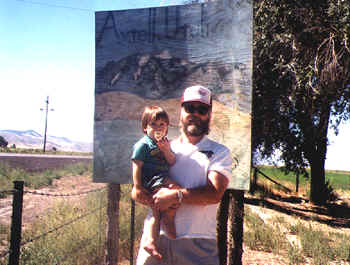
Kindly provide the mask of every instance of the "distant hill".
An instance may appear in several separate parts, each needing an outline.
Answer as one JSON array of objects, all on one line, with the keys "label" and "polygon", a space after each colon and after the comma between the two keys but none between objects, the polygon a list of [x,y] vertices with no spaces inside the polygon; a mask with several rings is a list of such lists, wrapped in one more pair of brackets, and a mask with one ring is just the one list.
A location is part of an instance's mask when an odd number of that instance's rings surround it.
[{"label": "distant hill", "polygon": [[[20,131],[16,130],[0,130],[0,135],[4,137],[8,142],[8,146],[15,145],[20,148],[43,148],[43,139],[44,137],[40,134],[33,130]],[[93,148],[93,144],[85,142],[73,141],[65,137],[60,137],[47,135],[46,144],[46,149],[50,150],[54,147],[59,151],[87,152],[92,152]]]}]

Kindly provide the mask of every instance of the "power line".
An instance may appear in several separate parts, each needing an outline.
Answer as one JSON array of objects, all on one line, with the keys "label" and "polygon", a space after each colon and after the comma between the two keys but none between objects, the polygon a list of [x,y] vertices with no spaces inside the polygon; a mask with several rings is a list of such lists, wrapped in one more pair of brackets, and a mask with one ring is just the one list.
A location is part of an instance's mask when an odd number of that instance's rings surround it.
[{"label": "power line", "polygon": [[93,12],[95,11],[91,9],[87,9],[81,8],[68,6],[58,5],[41,2],[37,2],[24,0],[17,0],[15,1],[22,2],[30,4],[40,5],[45,6],[57,8],[61,8],[73,10],[77,10],[87,12]]}]

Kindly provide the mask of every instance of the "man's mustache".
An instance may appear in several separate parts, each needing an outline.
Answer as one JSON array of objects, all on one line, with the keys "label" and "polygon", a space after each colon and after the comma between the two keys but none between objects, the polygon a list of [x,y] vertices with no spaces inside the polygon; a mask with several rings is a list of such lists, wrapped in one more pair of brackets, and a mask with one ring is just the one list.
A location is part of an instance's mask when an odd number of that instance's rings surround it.
[{"label": "man's mustache", "polygon": [[193,123],[200,124],[201,122],[200,118],[199,118],[195,116],[192,116],[192,115],[188,117],[187,122],[189,123]]}]

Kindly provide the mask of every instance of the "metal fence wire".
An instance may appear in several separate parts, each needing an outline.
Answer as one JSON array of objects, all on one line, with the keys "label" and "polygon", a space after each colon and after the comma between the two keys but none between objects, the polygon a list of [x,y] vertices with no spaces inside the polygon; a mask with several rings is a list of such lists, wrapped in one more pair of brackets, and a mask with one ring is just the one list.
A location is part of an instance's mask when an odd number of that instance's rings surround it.
[{"label": "metal fence wire", "polygon": [[[103,257],[105,245],[105,233],[106,219],[104,214],[102,214],[102,210],[106,208],[107,204],[105,193],[106,187],[75,193],[68,194],[56,193],[40,192],[33,190],[23,190],[23,181],[16,181],[14,190],[0,190],[0,198],[10,194],[14,195],[13,196],[11,233],[10,246],[8,250],[4,250],[0,249],[0,265],[11,264],[19,264],[21,258],[21,264],[35,264],[30,259],[32,256],[36,258],[41,255],[54,260],[50,260],[50,264],[69,264],[76,255],[86,249],[86,252],[94,252],[96,259]],[[70,215],[71,219],[64,219],[58,215],[54,217],[54,224],[47,224],[45,232],[38,228],[32,229],[39,232],[35,235],[25,231],[22,234],[22,222],[23,196],[25,193],[44,197],[41,203],[45,203],[45,197],[56,197],[60,197],[67,201],[66,206],[60,206],[61,210],[66,207],[70,207],[71,211]],[[55,253],[46,253],[42,255],[39,253],[35,253],[35,245],[44,247],[41,249],[47,251],[44,246],[49,242],[53,242],[57,238],[66,236],[67,230],[71,235],[67,237],[76,236],[77,240],[71,240],[69,251],[59,253],[60,249],[51,250]],[[93,218],[95,228],[87,227]],[[78,222],[82,222],[81,228],[73,228]],[[79,197],[78,199],[72,200],[71,197]],[[95,248],[91,251],[91,245]],[[91,197],[89,202],[88,194]],[[96,200],[96,196],[101,198]],[[89,255],[87,255],[86,259],[89,259]],[[94,198],[92,193],[96,194]]]}]

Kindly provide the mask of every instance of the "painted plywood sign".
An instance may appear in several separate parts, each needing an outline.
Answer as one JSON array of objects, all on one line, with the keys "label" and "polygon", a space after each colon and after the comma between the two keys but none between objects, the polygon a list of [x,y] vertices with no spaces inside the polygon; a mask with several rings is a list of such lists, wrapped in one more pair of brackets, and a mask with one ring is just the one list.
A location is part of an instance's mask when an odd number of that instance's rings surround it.
[{"label": "painted plywood sign", "polygon": [[213,117],[209,137],[230,147],[235,163],[230,188],[246,190],[249,188],[251,132],[251,87],[252,65],[252,1],[247,0],[237,1],[231,0],[200,4],[116,11],[96,12],[96,64],[94,160],[94,182],[122,183],[131,183],[131,154],[134,143],[143,136],[140,120],[145,105],[158,105],[165,109],[170,116],[169,138],[173,139],[179,135],[180,98],[185,88],[197,84],[207,86],[213,93]]}]

